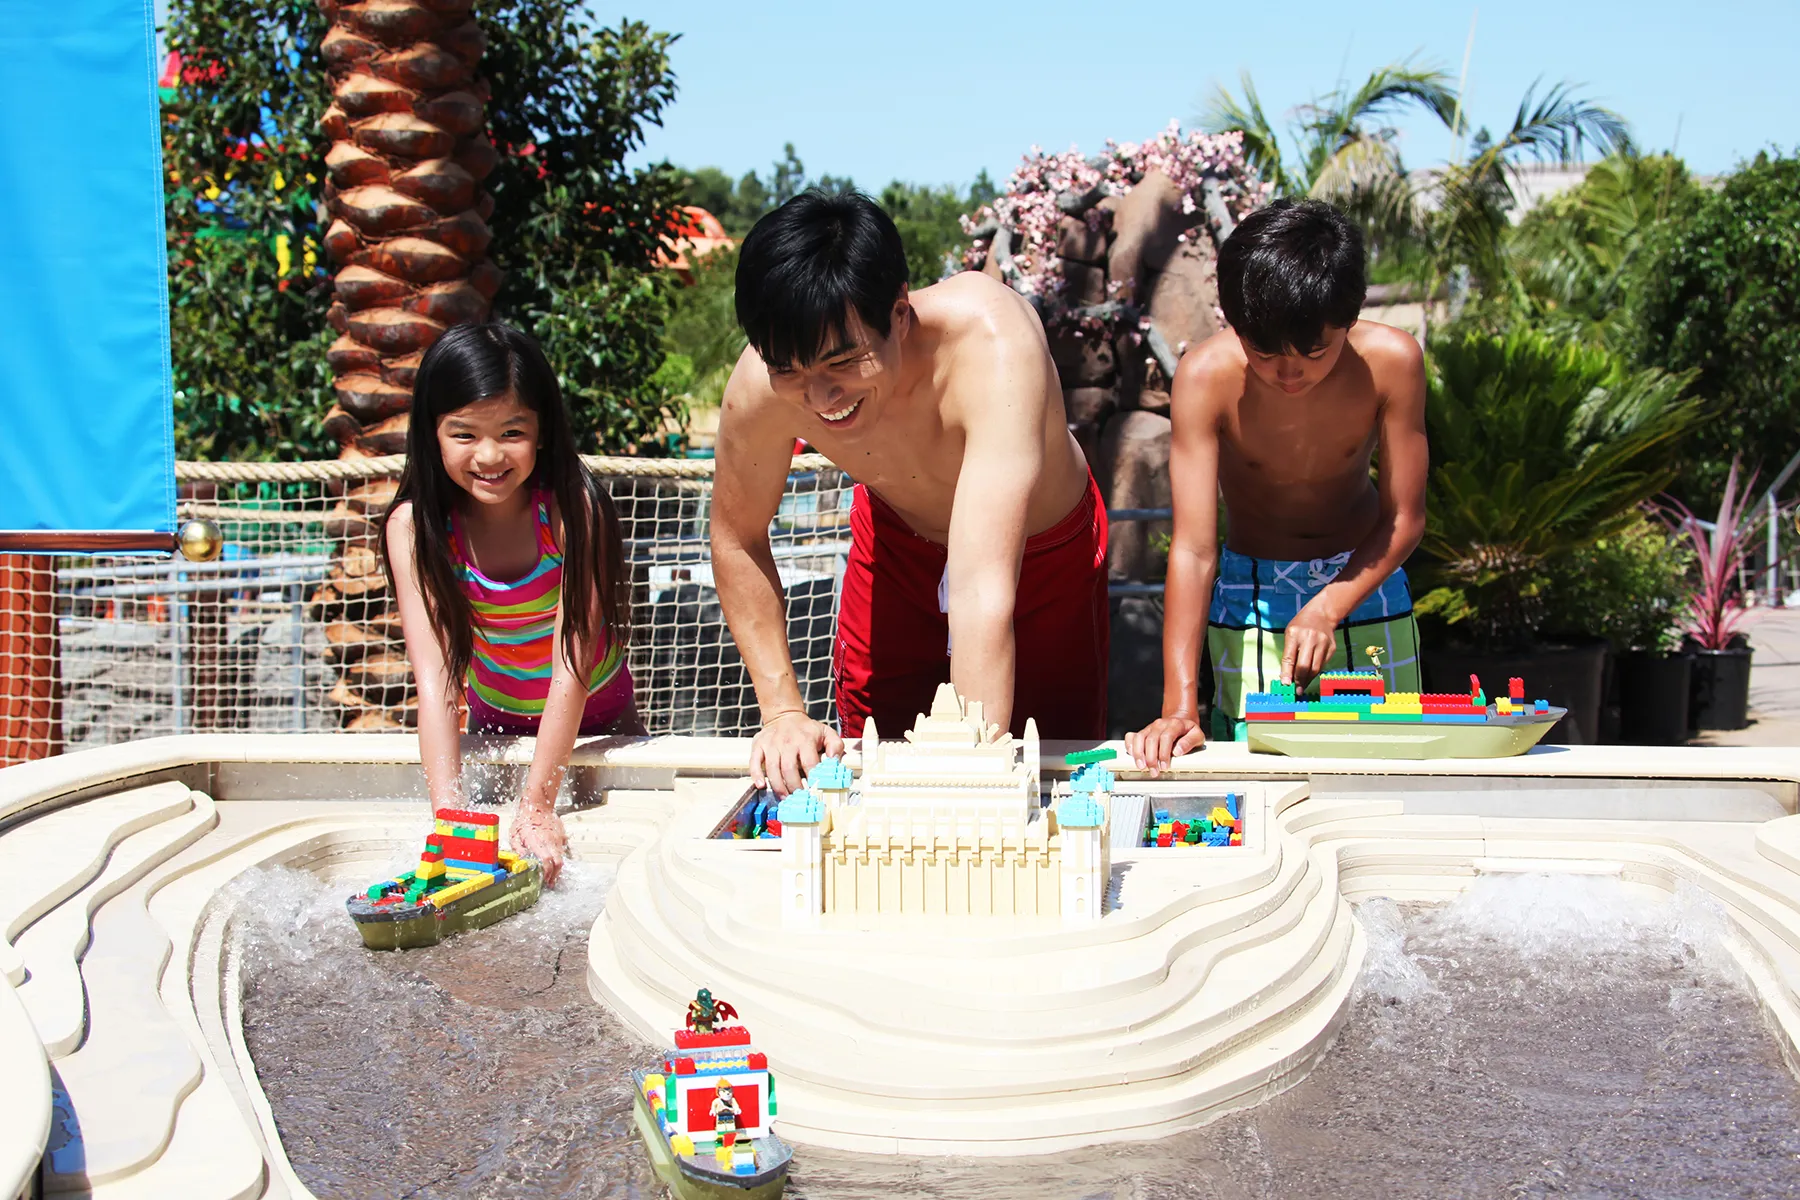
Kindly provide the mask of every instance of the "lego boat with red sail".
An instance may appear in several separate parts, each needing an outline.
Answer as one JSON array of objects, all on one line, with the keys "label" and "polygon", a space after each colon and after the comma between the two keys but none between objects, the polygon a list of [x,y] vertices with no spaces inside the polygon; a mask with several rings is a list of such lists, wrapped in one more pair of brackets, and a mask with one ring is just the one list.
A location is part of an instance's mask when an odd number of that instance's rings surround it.
[{"label": "lego boat with red sail", "polygon": [[687,1027],[674,1033],[674,1049],[652,1068],[633,1070],[636,1121],[657,1173],[679,1200],[772,1200],[784,1190],[793,1150],[770,1129],[777,1107],[775,1084],[764,1054],[757,1050],[743,1024],[725,1024],[738,1016],[732,1006],[702,989],[688,1008]]},{"label": "lego boat with red sail", "polygon": [[1292,684],[1278,683],[1272,690],[1247,696],[1247,738],[1252,751],[1294,755],[1383,759],[1492,758],[1520,755],[1532,748],[1568,711],[1540,699],[1527,701],[1522,678],[1510,678],[1507,694],[1490,701],[1472,674],[1468,693],[1389,693],[1380,671],[1335,671],[1320,675],[1318,700],[1300,699]]}]

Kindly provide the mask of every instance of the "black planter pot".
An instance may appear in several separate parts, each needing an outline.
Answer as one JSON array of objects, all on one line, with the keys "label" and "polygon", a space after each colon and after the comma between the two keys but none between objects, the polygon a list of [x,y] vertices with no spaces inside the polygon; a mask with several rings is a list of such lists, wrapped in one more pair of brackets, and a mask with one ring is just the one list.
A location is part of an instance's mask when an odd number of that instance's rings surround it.
[{"label": "black planter pot", "polygon": [[1688,654],[1661,655],[1636,652],[1618,656],[1616,663],[1620,716],[1620,742],[1634,745],[1670,745],[1685,743],[1689,732],[1690,693],[1694,662]]},{"label": "black planter pot", "polygon": [[1745,643],[1722,650],[1692,649],[1693,660],[1689,722],[1693,730],[1738,730],[1748,726],[1748,698],[1752,651]]},{"label": "black planter pot", "polygon": [[1590,643],[1562,646],[1537,646],[1511,655],[1449,649],[1424,652],[1422,667],[1426,690],[1436,692],[1467,692],[1470,674],[1478,675],[1489,697],[1505,695],[1508,680],[1516,675],[1523,678],[1527,700],[1547,699],[1551,705],[1568,708],[1568,715],[1543,737],[1543,744],[1592,745],[1598,741],[1607,643],[1600,639]]}]

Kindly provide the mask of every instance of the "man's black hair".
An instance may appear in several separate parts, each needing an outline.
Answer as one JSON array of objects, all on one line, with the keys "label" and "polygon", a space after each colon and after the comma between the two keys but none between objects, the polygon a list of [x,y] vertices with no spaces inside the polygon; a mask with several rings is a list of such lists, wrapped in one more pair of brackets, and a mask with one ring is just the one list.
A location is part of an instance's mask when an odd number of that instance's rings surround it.
[{"label": "man's black hair", "polygon": [[1242,220],[1219,251],[1217,267],[1218,293],[1226,321],[1261,354],[1309,353],[1324,344],[1326,326],[1348,328],[1359,316],[1366,294],[1364,243],[1359,228],[1332,206],[1319,200],[1276,200]]},{"label": "man's black hair", "polygon": [[871,198],[857,191],[830,193],[809,188],[759,220],[742,243],[736,274],[736,315],[746,337],[766,363],[778,368],[811,363],[823,352],[847,342],[848,313],[853,309],[867,328],[884,339],[890,332],[893,307],[909,277],[904,247],[893,221]]}]

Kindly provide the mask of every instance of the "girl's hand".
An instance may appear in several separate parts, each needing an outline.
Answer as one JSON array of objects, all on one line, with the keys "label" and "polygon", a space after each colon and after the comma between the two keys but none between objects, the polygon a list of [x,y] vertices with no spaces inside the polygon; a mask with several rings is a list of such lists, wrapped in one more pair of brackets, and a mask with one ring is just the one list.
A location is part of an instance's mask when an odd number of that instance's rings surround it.
[{"label": "girl's hand", "polygon": [[566,854],[568,836],[563,822],[553,809],[529,807],[521,803],[512,822],[510,838],[515,853],[535,858],[540,862],[545,887],[554,886],[559,876]]}]

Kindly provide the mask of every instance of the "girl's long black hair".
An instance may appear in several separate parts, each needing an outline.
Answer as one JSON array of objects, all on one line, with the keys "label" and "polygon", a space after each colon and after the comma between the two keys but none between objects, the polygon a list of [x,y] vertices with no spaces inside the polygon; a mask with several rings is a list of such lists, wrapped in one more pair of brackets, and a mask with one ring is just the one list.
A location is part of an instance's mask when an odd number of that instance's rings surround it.
[{"label": "girl's long black hair", "polygon": [[472,403],[509,393],[538,415],[539,441],[532,484],[544,485],[555,496],[562,523],[563,568],[560,604],[564,653],[572,670],[586,683],[592,664],[578,661],[578,646],[592,654],[599,645],[590,626],[596,607],[608,639],[629,639],[629,582],[624,569],[620,524],[613,502],[581,462],[556,377],[534,338],[502,322],[463,324],[449,329],[425,352],[416,374],[407,445],[407,461],[394,496],[380,525],[381,551],[391,580],[393,576],[388,540],[388,519],[400,504],[413,504],[414,566],[428,612],[442,640],[453,686],[462,687],[471,657],[472,607],[452,568],[449,519],[462,491],[446,474],[436,431],[441,418]]}]

